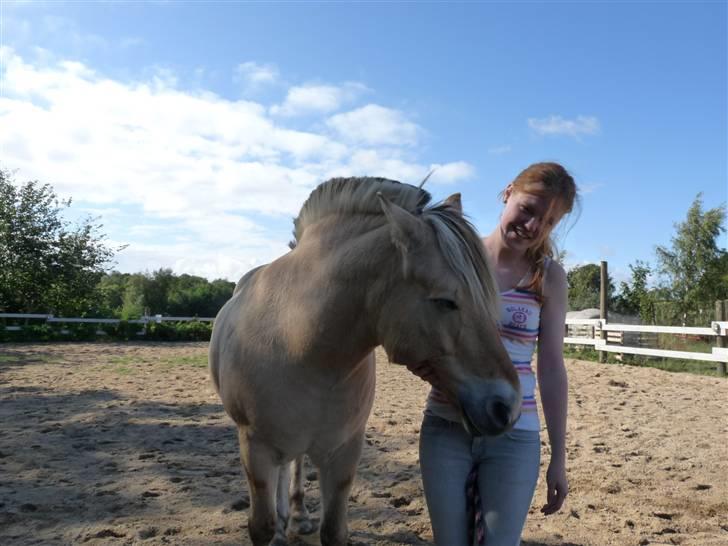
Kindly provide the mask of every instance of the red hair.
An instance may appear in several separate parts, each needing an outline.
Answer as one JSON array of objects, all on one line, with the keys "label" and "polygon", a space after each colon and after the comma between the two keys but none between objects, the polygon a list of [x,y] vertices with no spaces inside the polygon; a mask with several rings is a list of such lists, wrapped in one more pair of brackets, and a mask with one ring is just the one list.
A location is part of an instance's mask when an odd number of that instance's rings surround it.
[{"label": "red hair", "polygon": [[[562,165],[554,162],[543,162],[533,164],[522,171],[509,185],[513,192],[521,192],[548,198],[550,202],[544,218],[560,221],[563,216],[571,212],[577,199],[577,189],[573,178]],[[526,255],[534,270],[533,278],[526,288],[543,297],[543,282],[545,274],[544,265],[546,258],[554,258],[554,244],[551,237],[551,230],[543,230],[536,244],[527,250]]]}]

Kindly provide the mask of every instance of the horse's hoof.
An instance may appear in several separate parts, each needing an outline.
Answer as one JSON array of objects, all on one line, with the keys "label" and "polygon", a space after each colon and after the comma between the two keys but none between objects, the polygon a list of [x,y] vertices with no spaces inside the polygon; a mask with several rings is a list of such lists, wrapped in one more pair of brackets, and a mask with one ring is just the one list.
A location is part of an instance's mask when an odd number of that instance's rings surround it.
[{"label": "horse's hoof", "polygon": [[302,517],[292,517],[289,522],[289,531],[292,533],[302,535],[312,534],[318,530],[318,520],[304,516]]}]

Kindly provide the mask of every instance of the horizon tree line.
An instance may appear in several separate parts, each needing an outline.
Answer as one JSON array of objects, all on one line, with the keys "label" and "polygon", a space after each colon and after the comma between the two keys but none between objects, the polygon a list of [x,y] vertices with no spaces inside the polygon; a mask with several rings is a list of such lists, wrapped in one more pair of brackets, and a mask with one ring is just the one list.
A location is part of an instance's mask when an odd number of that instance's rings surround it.
[{"label": "horizon tree line", "polygon": [[[59,316],[135,318],[145,314],[175,316],[214,316],[232,294],[235,283],[222,279],[210,281],[202,277],[184,274],[178,275],[166,267],[152,272],[121,273],[110,268],[114,255],[125,247],[110,248],[97,218],[88,217],[74,225],[63,219],[62,211],[71,206],[71,200],[60,201],[51,185],[33,180],[16,185],[10,171],[0,168],[0,312],[33,313],[52,313]],[[691,323],[702,318],[701,309],[712,309],[715,300],[728,299],[728,252],[718,247],[718,238],[725,232],[726,204],[704,210],[702,192],[698,194],[688,209],[685,221],[676,223],[670,246],[656,245],[654,265],[641,259],[630,264],[631,278],[616,289],[610,276],[608,290],[609,308],[619,313],[639,315],[645,323]],[[570,311],[599,306],[600,275],[599,264],[585,264],[567,270]],[[563,262],[565,252],[557,257]]]}]

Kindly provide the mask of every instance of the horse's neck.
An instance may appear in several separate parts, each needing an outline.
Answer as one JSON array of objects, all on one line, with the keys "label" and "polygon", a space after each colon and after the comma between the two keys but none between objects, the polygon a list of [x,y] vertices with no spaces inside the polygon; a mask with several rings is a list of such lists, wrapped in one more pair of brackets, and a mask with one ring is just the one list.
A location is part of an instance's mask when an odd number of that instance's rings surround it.
[{"label": "horse's neck", "polygon": [[[383,222],[375,220],[366,224],[339,222],[335,226],[326,222],[322,222],[309,231],[296,248],[296,259],[291,268],[297,278],[292,285],[292,299],[307,302],[306,306],[312,314],[311,321],[320,331],[327,332],[328,342],[336,344],[338,339],[346,339],[348,347],[354,352],[370,350],[379,343],[377,336],[378,309],[390,288],[391,279],[402,275],[399,256],[390,239],[389,230]],[[397,253],[397,259],[393,260],[392,253]]]}]

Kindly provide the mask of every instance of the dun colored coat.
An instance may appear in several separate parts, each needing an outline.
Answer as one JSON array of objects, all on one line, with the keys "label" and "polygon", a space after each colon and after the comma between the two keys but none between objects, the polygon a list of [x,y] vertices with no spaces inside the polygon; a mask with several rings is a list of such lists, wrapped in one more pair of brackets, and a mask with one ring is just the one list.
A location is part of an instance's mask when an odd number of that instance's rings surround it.
[{"label": "dun colored coat", "polygon": [[[300,464],[305,453],[318,468],[322,499],[321,538],[322,546],[344,546],[347,540],[347,501],[362,449],[365,427],[372,405],[375,386],[374,347],[382,344],[391,362],[408,365],[427,362],[435,369],[444,392],[461,413],[464,426],[474,434],[497,434],[509,428],[518,417],[521,402],[518,377],[499,339],[496,319],[497,290],[479,237],[461,214],[458,194],[439,204],[428,206],[430,195],[422,189],[381,178],[331,179],[314,190],[295,221],[295,238],[291,251],[269,264],[246,273],[216,319],[210,346],[210,372],[224,407],[238,427],[240,450],[252,500],[248,528],[254,545],[285,544],[287,533],[314,531],[304,506]],[[295,460],[293,480],[289,469]]]}]

